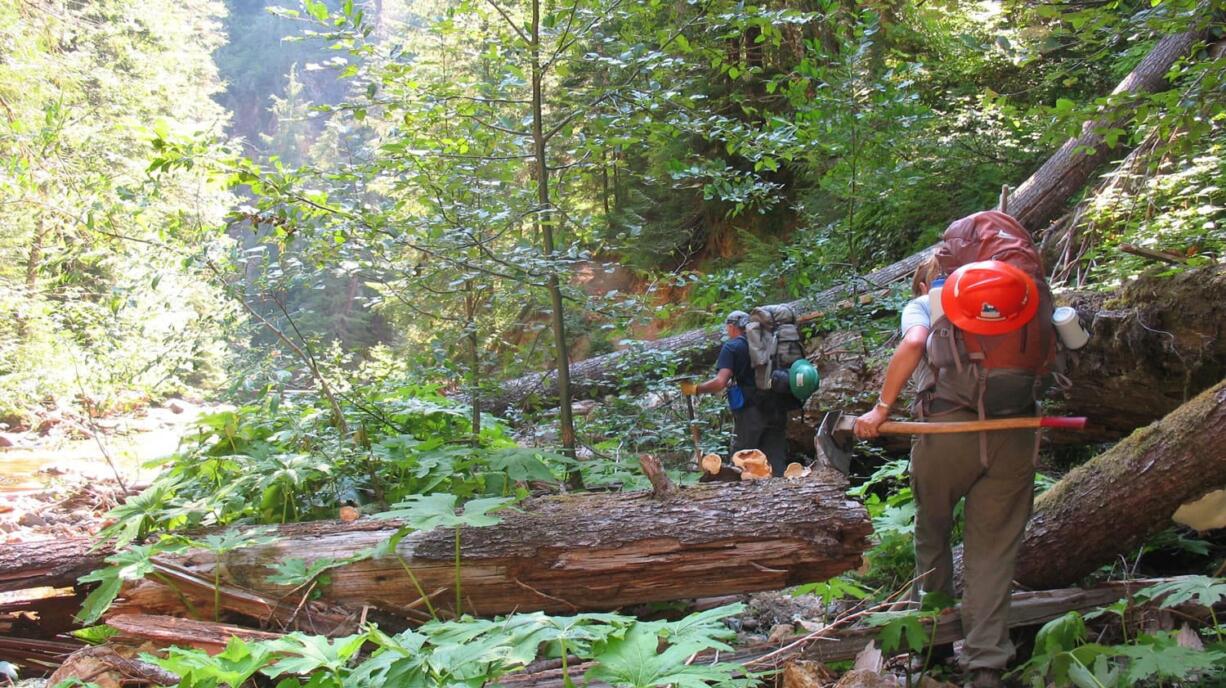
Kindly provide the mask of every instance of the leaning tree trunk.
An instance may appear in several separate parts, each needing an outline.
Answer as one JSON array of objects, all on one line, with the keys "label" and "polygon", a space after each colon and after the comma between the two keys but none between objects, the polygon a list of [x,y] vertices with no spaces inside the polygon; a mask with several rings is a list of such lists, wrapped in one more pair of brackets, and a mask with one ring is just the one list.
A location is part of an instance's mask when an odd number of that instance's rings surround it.
[{"label": "leaning tree trunk", "polygon": [[[1121,151],[1109,149],[1093,130],[1104,122],[1087,123],[1082,135],[1069,141],[1019,187],[1009,200],[1009,211],[1034,233],[1054,218],[1073,195],[1082,188],[1095,170],[1112,155]],[[575,398],[593,398],[619,391],[625,383],[624,371],[653,364],[662,351],[677,357],[679,370],[693,370],[712,363],[718,353],[720,337],[714,327],[690,331],[628,349],[572,363],[569,368],[569,381]],[[1113,92],[1115,96],[1151,92],[1163,86],[1165,76],[1172,65],[1194,45],[1203,33],[1194,31],[1163,38]],[[508,382],[482,400],[483,409],[500,414],[512,408],[533,407],[557,397],[557,375],[551,372],[530,374]],[[828,289],[813,297],[789,303],[798,312],[822,309],[865,289],[878,288],[911,274],[930,248],[868,275]]]},{"label": "leaning tree trunk", "polygon": [[1112,92],[1111,97],[1120,99],[1112,116],[1084,123],[1081,136],[1069,140],[1013,193],[1009,201],[1010,212],[1026,227],[1034,231],[1042,227],[1056,215],[1071,196],[1078,192],[1096,169],[1121,151],[1109,147],[1098,131],[1117,126],[1129,118],[1133,109],[1128,99],[1118,97],[1155,91],[1164,86],[1167,73],[1175,61],[1187,53],[1204,35],[1204,31],[1196,30],[1167,37],[1158,42],[1148,54]]},{"label": "leaning tree trunk", "polygon": [[[644,341],[630,348],[572,363],[569,369],[572,394],[575,399],[596,398],[619,391],[625,384],[628,372],[642,366],[649,366],[663,353],[676,360],[679,370],[695,370],[714,361],[721,345],[722,333],[715,327],[693,330],[653,341]],[[512,408],[534,407],[556,397],[556,375],[554,371],[528,375],[503,383],[498,390],[491,390],[482,400],[482,406],[488,411],[501,414]],[[878,289],[912,273],[927,253],[922,252],[843,285],[832,287],[811,298],[789,303],[799,314],[812,310],[827,308],[865,289]]]},{"label": "leaning tree trunk", "polygon": [[1038,498],[1023,541],[1015,579],[1031,588],[1049,588],[1076,582],[1120,554],[1131,552],[1147,537],[1170,526],[1171,517],[1181,504],[1194,500],[1226,484],[1226,379],[1159,421],[1136,432],[1106,452],[1079,467]]},{"label": "leaning tree trunk", "polygon": [[[774,480],[693,487],[659,499],[648,493],[592,494],[541,498],[503,512],[501,524],[460,530],[460,566],[457,572],[454,529],[411,533],[399,543],[396,556],[362,560],[331,570],[322,601],[350,609],[369,608],[398,615],[419,614],[425,607],[419,589],[425,592],[434,608],[452,612],[455,606],[455,576],[459,574],[464,612],[484,615],[533,610],[556,612],[617,608],[623,605],[782,588],[804,582],[824,580],[858,566],[872,526],[862,505],[843,496],[846,484],[835,475],[823,480]],[[364,519],[351,524],[323,523],[283,526],[275,544],[233,551],[222,558],[223,582],[291,603],[307,593],[273,585],[266,579],[275,564],[285,559],[341,559],[384,542],[396,531],[396,523]],[[118,612],[182,613],[181,599],[153,580],[126,590]],[[217,560],[210,554],[197,551],[173,561],[210,579]]]}]

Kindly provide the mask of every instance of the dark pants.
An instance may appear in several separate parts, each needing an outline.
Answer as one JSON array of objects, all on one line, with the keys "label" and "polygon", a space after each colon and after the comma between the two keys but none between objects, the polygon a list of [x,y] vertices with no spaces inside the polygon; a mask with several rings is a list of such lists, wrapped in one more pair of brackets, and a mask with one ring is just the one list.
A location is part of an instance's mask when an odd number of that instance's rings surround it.
[{"label": "dark pants", "polygon": [[747,449],[758,449],[767,456],[774,476],[782,477],[787,465],[787,444],[786,433],[787,411],[772,404],[752,404],[733,414],[734,424],[734,436],[731,449],[733,453]]}]

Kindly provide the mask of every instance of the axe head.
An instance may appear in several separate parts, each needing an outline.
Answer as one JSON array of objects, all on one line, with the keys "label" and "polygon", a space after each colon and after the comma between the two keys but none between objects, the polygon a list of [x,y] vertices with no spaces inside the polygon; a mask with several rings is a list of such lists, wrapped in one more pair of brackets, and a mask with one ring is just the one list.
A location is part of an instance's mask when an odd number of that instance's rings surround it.
[{"label": "axe head", "polygon": [[815,438],[816,461],[820,465],[831,466],[846,475],[849,474],[851,457],[850,449],[853,441],[853,434],[851,428],[855,418],[846,417],[841,412],[827,412],[819,426]]}]

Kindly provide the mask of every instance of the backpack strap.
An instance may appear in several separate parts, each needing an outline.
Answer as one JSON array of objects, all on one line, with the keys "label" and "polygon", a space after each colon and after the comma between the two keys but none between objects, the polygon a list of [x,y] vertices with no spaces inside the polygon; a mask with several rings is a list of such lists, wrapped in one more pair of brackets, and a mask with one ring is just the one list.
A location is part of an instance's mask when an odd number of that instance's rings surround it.
[{"label": "backpack strap", "polygon": [[[963,331],[964,343],[972,366],[977,366],[976,405],[978,419],[982,421],[987,419],[986,413],[985,400],[988,372],[983,363],[985,356],[982,343],[977,335]],[[986,431],[978,432],[980,460],[982,467],[986,471],[989,465],[988,456],[988,436]]]}]

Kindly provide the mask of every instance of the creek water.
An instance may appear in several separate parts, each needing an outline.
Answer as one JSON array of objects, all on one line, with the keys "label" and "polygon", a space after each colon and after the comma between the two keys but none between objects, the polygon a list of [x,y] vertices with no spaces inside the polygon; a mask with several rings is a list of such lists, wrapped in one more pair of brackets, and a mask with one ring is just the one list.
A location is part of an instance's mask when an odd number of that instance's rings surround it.
[{"label": "creek water", "polygon": [[[90,479],[114,479],[116,469],[127,484],[149,483],[160,470],[159,460],[166,459],[176,451],[182,438],[191,430],[192,423],[200,413],[194,409],[176,415],[167,409],[149,409],[143,417],[112,420],[106,422],[110,434],[104,434],[100,443],[95,439],[49,440],[41,438],[30,447],[19,446],[0,450],[0,496],[43,488],[58,475],[73,474]],[[114,467],[105,459],[108,454]]]}]

